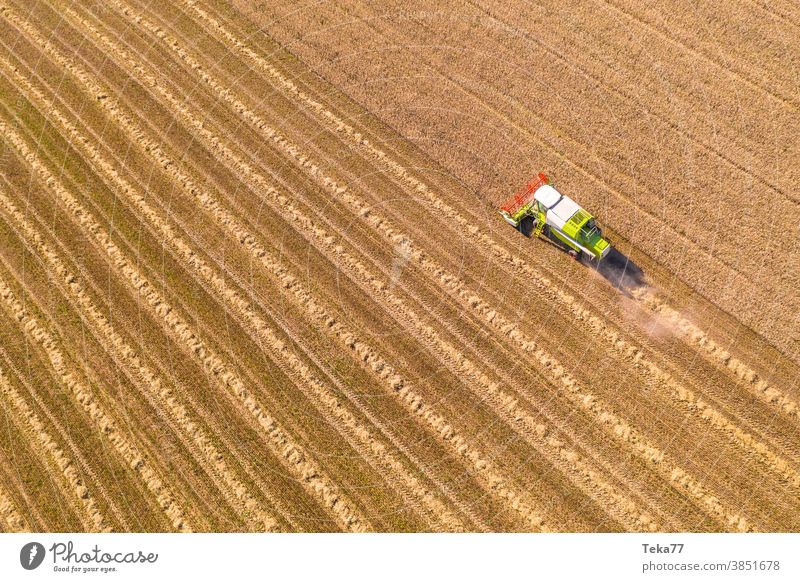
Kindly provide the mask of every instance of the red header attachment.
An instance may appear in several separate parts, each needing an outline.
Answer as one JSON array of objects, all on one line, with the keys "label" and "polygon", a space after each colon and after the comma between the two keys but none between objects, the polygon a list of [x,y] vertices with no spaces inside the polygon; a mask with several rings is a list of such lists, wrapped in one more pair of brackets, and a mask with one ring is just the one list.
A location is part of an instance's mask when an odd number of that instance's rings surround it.
[{"label": "red header attachment", "polygon": [[537,177],[532,179],[511,198],[502,205],[501,209],[512,215],[524,205],[529,203],[537,189],[541,186],[550,182],[545,174],[539,173]]}]

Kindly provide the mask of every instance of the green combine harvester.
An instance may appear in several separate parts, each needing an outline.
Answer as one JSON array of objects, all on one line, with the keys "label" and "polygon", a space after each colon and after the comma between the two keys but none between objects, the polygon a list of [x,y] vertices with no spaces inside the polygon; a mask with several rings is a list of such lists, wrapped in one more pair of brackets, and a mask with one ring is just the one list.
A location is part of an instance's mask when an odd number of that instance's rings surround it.
[{"label": "green combine harvester", "polygon": [[602,233],[593,216],[570,198],[560,193],[549,184],[549,178],[540,172],[537,177],[530,181],[500,208],[500,213],[507,222],[519,230],[524,220],[530,216],[533,221],[532,235],[537,238],[543,234],[562,243],[573,256],[578,260],[583,254],[598,262],[611,251],[610,243],[602,237]]}]

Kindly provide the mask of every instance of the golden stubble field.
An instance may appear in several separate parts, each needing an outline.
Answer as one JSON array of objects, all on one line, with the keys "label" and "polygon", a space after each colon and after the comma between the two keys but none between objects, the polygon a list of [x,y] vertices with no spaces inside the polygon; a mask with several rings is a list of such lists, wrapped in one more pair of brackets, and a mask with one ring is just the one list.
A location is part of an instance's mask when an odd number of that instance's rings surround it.
[{"label": "golden stubble field", "polygon": [[[719,15],[696,12],[694,36],[679,13],[655,4],[645,11],[621,2],[532,7],[524,3],[325,3],[219,3],[214,1],[3,2],[0,6],[0,398],[5,430],[0,433],[0,529],[12,531],[777,531],[800,529],[797,249],[782,242],[796,236],[797,99],[791,5],[774,8],[748,30],[756,3]],[[621,254],[599,271],[572,261],[561,251],[512,231],[494,212],[494,206],[535,171],[545,171],[607,224]]]}]

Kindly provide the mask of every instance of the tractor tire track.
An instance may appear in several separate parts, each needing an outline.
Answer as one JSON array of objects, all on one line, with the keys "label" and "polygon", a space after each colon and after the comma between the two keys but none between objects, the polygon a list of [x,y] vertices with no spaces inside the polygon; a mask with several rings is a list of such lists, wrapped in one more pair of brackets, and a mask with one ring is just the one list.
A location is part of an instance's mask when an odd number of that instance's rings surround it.
[{"label": "tractor tire track", "polygon": [[[643,370],[659,384],[666,384],[673,398],[677,397],[685,406],[734,438],[737,443],[745,448],[753,446],[753,437],[734,426],[716,411],[710,408],[707,402],[698,399],[695,394],[678,385],[673,379],[651,362],[645,360]],[[779,473],[788,478],[793,483],[797,483],[798,474],[788,466],[786,462],[771,453],[761,443],[755,443],[756,453],[769,467],[778,468]],[[433,196],[428,196],[428,200],[440,211],[439,216],[448,216],[448,221],[443,221],[443,226],[453,226],[448,223],[454,216],[463,228],[458,232],[462,233],[472,233],[476,227],[462,216],[456,215],[456,211],[450,206],[439,204],[440,200]],[[618,332],[612,330],[607,337],[610,345],[622,358],[633,359],[637,363],[642,361],[642,353],[628,343],[620,341]],[[755,383],[754,393],[767,403],[778,402],[788,408],[792,407],[791,401],[771,389],[763,382]],[[589,321],[601,334],[606,332],[606,326],[600,318],[594,317]],[[576,306],[575,299],[567,295],[565,305]],[[486,249],[488,241],[484,239],[475,247],[482,250]],[[581,320],[585,319],[586,312],[579,307],[576,314]],[[412,181],[408,188],[415,187],[414,191],[419,192],[421,183]],[[556,286],[548,284],[550,293],[562,293]],[[423,183],[422,191],[430,192]],[[743,370],[739,362],[737,368]],[[402,176],[399,170],[395,175]],[[704,342],[698,345],[709,345]],[[524,275],[531,276],[530,272]]]},{"label": "tractor tire track", "polygon": [[31,316],[17,298],[4,279],[0,279],[0,296],[3,300],[5,310],[10,314],[33,343],[39,344],[48,357],[51,366],[58,374],[63,385],[71,392],[101,433],[107,438],[133,471],[137,473],[155,497],[177,531],[191,531],[191,527],[185,520],[183,511],[177,503],[174,495],[165,485],[135,446],[125,438],[115,423],[100,405],[90,390],[80,380],[77,373],[69,366],[55,339],[42,327],[37,319]]},{"label": "tractor tire track", "polygon": [[[226,94],[219,96],[223,99],[228,101],[234,107],[237,112],[244,115],[248,121],[260,128],[264,127],[263,121],[246,109],[236,98],[232,96],[230,91],[226,90]],[[197,61],[186,55],[185,49],[181,49],[177,42],[174,38],[163,39],[170,44],[172,49],[180,53],[182,58],[190,63],[191,68],[196,71],[200,71],[204,81],[209,82],[209,78],[207,74],[202,73],[202,67]],[[343,189],[341,187],[337,188],[334,182],[327,178],[322,180],[325,185],[333,185],[334,190],[334,194],[341,194]],[[378,219],[378,225],[383,232],[388,232],[382,219]],[[276,134],[274,130],[268,129],[266,133],[268,137],[275,139]],[[291,145],[286,148],[297,157],[297,147]],[[213,87],[219,90],[220,84],[211,79],[209,84]],[[300,156],[301,160],[301,165],[308,165],[306,156]],[[150,26],[151,32],[161,32],[156,26],[151,24]],[[286,144],[285,139],[277,138],[278,143]],[[252,170],[245,168],[245,171],[252,176]],[[438,271],[438,266],[434,266],[429,270]],[[400,241],[405,240],[404,235],[399,235]],[[262,190],[266,189],[270,186],[262,185]],[[243,169],[241,163],[237,168],[239,170]],[[136,19],[138,23],[142,17],[139,16]],[[162,31],[160,36],[165,36]],[[398,243],[397,239],[392,242]],[[251,177],[251,180],[257,180]]]},{"label": "tractor tire track", "polygon": [[[100,248],[108,254],[116,268],[142,298],[144,304],[160,316],[170,330],[180,338],[187,352],[200,359],[204,366],[224,388],[237,396],[243,405],[265,431],[276,454],[299,479],[316,495],[320,497],[324,507],[331,511],[342,526],[355,532],[364,529],[364,521],[336,487],[318,468],[308,455],[261,407],[253,398],[242,382],[215,353],[211,351],[192,329],[163,299],[155,289],[124,256],[109,236],[89,213],[64,189],[51,177],[43,181],[54,189],[65,206],[93,236]],[[1,6],[0,13],[37,45],[51,58],[87,85],[98,90],[95,94],[104,94],[88,73],[79,66],[71,62],[49,41],[7,6]],[[30,153],[24,144],[17,149]],[[0,124],[0,128],[7,129],[6,124]],[[22,154],[30,163],[29,155]],[[49,175],[42,165],[43,174]]]},{"label": "tractor tire track", "polygon": [[[7,222],[14,224],[25,238],[27,246],[34,249],[44,263],[49,265],[49,274],[53,282],[65,291],[64,295],[72,297],[71,304],[76,311],[82,312],[82,318],[98,342],[105,346],[107,351],[113,351],[112,357],[126,372],[130,380],[140,388],[156,410],[165,410],[178,428],[187,446],[198,457],[198,465],[203,466],[200,457],[205,459],[205,469],[212,474],[219,490],[231,505],[251,520],[251,524],[266,531],[276,531],[277,522],[260,507],[243,485],[229,469],[222,454],[215,448],[205,433],[190,416],[185,407],[168,387],[162,385],[162,380],[142,362],[141,358],[120,335],[89,296],[78,278],[67,267],[0,188],[0,213],[4,214]],[[102,522],[95,517],[95,529],[105,527]]]},{"label": "tractor tire track", "polygon": [[[112,189],[122,196],[153,225],[154,231],[171,244],[175,255],[181,258],[189,271],[200,273],[215,291],[223,304],[237,308],[238,319],[246,318],[251,326],[257,328],[259,337],[267,340],[267,344],[296,370],[292,375],[297,379],[297,371],[304,375],[296,382],[301,391],[310,385],[318,390],[312,394],[311,400],[324,402],[328,407],[328,412],[336,415],[335,425],[343,420],[351,435],[356,435],[365,444],[360,446],[363,454],[375,457],[386,468],[394,468],[397,477],[403,477],[409,491],[413,491],[428,506],[427,511],[445,520],[443,525],[449,529],[460,530],[465,529],[442,509],[430,491],[425,491],[415,478],[406,472],[399,461],[391,457],[384,444],[375,440],[373,435],[342,407],[342,403],[333,397],[330,390],[317,378],[313,377],[305,365],[301,363],[240,297],[229,289],[223,278],[213,272],[185,242],[176,237],[169,225],[145,202],[142,195],[133,191],[133,187],[122,179],[108,163],[98,159],[98,154],[91,144],[91,140],[81,135],[48,103],[46,109],[65,127],[73,144],[79,145],[87,152],[86,156],[104,176]],[[17,82],[25,84],[25,78],[17,75]],[[40,93],[37,98],[43,99]]]},{"label": "tractor tire track", "polygon": [[[254,238],[242,227],[237,224],[236,220],[231,217],[227,219],[226,227],[231,230],[231,234],[243,244],[247,245],[249,250],[253,253],[256,258],[260,258],[262,262],[266,262],[266,250],[259,246],[251,246],[255,241],[250,239]],[[293,286],[293,283],[288,283],[288,281],[299,281],[291,275],[288,280],[284,267],[278,262],[274,260],[268,263],[272,272],[283,276],[280,284],[285,285]],[[180,175],[180,170],[174,170],[179,176],[179,183],[193,196],[197,197],[197,193],[201,191],[198,187],[194,185],[189,177]],[[226,217],[226,212],[218,206],[218,202],[212,198],[205,194],[205,200],[202,205],[206,206],[210,203],[217,210],[219,218]],[[432,416],[426,411],[420,415],[432,420],[434,426],[440,426],[444,422],[436,415]],[[301,303],[307,309],[307,302],[314,301],[310,293],[301,287],[300,293],[305,302]],[[489,481],[492,485],[491,489],[498,489],[497,483],[503,480],[494,475],[491,475]],[[409,392],[405,391],[403,395],[406,403],[413,401],[418,396],[412,392],[410,396],[406,396]],[[354,350],[357,342],[351,341],[349,337],[343,340]],[[340,331],[337,337],[341,340],[350,334]],[[531,524],[538,526],[539,522],[538,518],[535,517],[531,519]],[[372,364],[372,369],[385,370],[378,364]],[[115,50],[121,51],[125,54],[124,48],[114,44]],[[174,165],[165,163],[162,157],[162,165],[174,169]],[[322,318],[324,321],[332,319],[326,313]],[[381,374],[382,379],[385,384],[388,374]],[[173,100],[171,104],[174,107],[178,106],[177,100]],[[509,492],[504,491],[500,494],[504,496],[509,496]],[[358,348],[363,351],[364,347],[359,344]],[[480,469],[480,458],[477,457]],[[199,126],[195,121],[194,125]],[[150,151],[158,151],[154,149]],[[367,349],[373,349],[369,347]]]},{"label": "tractor tire track", "polygon": [[74,460],[68,456],[48,432],[43,423],[5,376],[4,371],[0,367],[0,391],[16,412],[16,419],[32,444],[38,443],[37,449],[50,458],[49,465],[55,474],[60,474],[60,479],[65,495],[68,499],[74,496],[73,503],[86,531],[105,532],[113,530],[97,506],[92,494],[81,475],[76,468]]}]

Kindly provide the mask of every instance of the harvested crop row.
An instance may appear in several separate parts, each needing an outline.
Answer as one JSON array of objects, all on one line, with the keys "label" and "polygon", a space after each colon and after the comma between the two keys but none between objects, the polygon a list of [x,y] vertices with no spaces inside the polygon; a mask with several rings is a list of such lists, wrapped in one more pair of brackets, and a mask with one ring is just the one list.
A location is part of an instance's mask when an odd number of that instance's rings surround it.
[{"label": "harvested crop row", "polygon": [[[86,292],[78,277],[69,271],[58,254],[49,247],[36,230],[5,194],[0,191],[0,210],[11,223],[15,224],[30,245],[50,267],[52,280],[72,297],[73,307],[83,312],[82,318],[98,339],[102,338],[116,361],[124,367],[134,383],[154,400],[156,409],[167,411],[197,455],[205,458],[205,466],[217,475],[217,486],[234,506],[238,506],[242,514],[250,518],[253,527],[274,531],[277,527],[275,520],[257,504],[250,494],[228,467],[223,456],[210,441],[204,432],[189,415],[185,407],[167,387],[163,386],[160,378],[142,362],[140,357],[117,332]],[[102,523],[95,523],[94,529],[102,529]],[[238,501],[230,501],[233,496]]]},{"label": "harvested crop row", "polygon": [[[634,449],[647,461],[658,464],[663,463],[666,468],[659,471],[664,475],[668,475],[673,484],[678,483],[682,489],[688,485],[696,497],[704,496],[704,501],[709,507],[713,507],[716,514],[723,516],[728,524],[737,527],[743,523],[742,518],[727,512],[721,508],[718,501],[705,492],[697,481],[689,476],[680,468],[671,466],[664,454],[651,444],[643,441],[637,431],[626,422],[609,412],[602,403],[579,386],[574,379],[565,374],[563,366],[528,338],[515,326],[501,316],[489,305],[461,285],[456,278],[449,274],[412,247],[409,239],[402,233],[396,234],[379,215],[371,214],[380,230],[409,242],[410,256],[417,260],[425,270],[439,278],[440,282],[462,301],[465,308],[471,308],[482,315],[499,332],[514,340],[518,350],[532,355],[548,370],[546,374],[554,385],[561,385],[568,390],[572,400],[592,412],[600,423],[609,426],[612,434],[633,445]],[[504,406],[498,405],[498,410],[507,409],[515,420],[528,420],[516,409],[514,399],[480,373],[476,372],[473,363],[460,356],[453,346],[442,344],[442,353],[459,360],[463,367],[460,371],[483,386],[491,394],[496,394]],[[387,293],[383,298],[385,304],[399,303],[396,298]],[[435,335],[427,340],[434,345],[441,343]],[[411,322],[418,321],[412,314],[403,313]],[[385,282],[378,280],[376,286],[385,287]],[[543,434],[545,428],[541,425],[535,425]],[[566,457],[574,459],[574,453]]]},{"label": "harvested crop row", "polygon": [[[246,319],[274,354],[284,359],[299,377],[297,384],[302,388],[316,389],[311,399],[325,404],[334,425],[346,427],[350,434],[357,435],[377,461],[428,506],[428,510],[441,521],[438,526],[456,530],[464,529],[437,502],[433,493],[425,489],[379,441],[347,411],[331,392],[289,349],[237,293],[229,289],[221,277],[200,259],[195,251],[175,234],[167,222],[147,204],[143,195],[121,177],[111,165],[99,155],[89,139],[80,133],[22,75],[15,71],[14,80],[27,89],[29,94],[34,95],[46,111],[62,125],[72,143],[82,148],[86,159],[93,163],[112,189],[123,197],[153,225],[154,231],[172,246],[175,254],[182,257],[189,270],[194,270],[214,288],[225,304],[234,307],[238,316]],[[174,402],[174,396],[159,385],[161,380],[139,362],[139,358],[108,325],[105,319],[83,294],[74,280],[69,285],[80,295],[85,308],[91,310],[95,318],[100,321],[111,345],[116,345],[139,370],[137,374],[147,379],[153,392],[160,396],[163,406],[171,412],[182,428],[198,442],[198,448],[204,451],[210,464],[221,473],[230,490],[240,497],[246,508],[254,508],[255,502],[227,468],[220,453],[209,443],[208,439],[187,415],[183,406]],[[32,227],[24,222],[24,218],[14,208],[15,217],[26,233],[35,240],[38,236]],[[261,522],[270,529],[274,529],[274,522],[259,510],[256,514]],[[64,267],[51,251],[43,250],[56,264],[57,271],[63,276]],[[0,203],[13,206],[7,199],[0,197]]]},{"label": "harvested crop row", "polygon": [[[312,493],[320,497],[322,502],[336,517],[344,528],[358,530],[363,529],[363,521],[337,488],[317,467],[310,457],[262,408],[253,398],[240,379],[229,368],[173,309],[122,253],[99,223],[82,207],[74,197],[49,176],[45,181],[62,200],[66,207],[94,238],[101,249],[108,254],[117,270],[143,299],[143,303],[161,317],[168,329],[180,339],[187,352],[201,361],[203,365],[223,388],[233,393],[266,433],[276,454]],[[96,95],[105,94],[84,69],[67,58],[32,26],[7,6],[0,13],[37,44],[46,54],[87,85],[96,88]],[[41,166],[42,173],[50,174]],[[28,150],[25,145],[18,148]],[[29,156],[23,155],[30,162]]]},{"label": "harvested crop row", "polygon": [[[264,263],[269,265],[270,270],[282,277],[281,283],[284,287],[288,286],[286,269],[274,259],[270,260],[265,253],[267,252],[259,247],[254,248],[249,246],[252,236],[231,217],[227,217],[228,228],[232,228],[232,235],[243,244],[247,244],[252,253]],[[373,350],[367,346],[361,347],[361,341],[351,340],[353,336],[346,330],[339,330],[337,337],[347,345],[358,351],[365,349]],[[196,197],[202,190],[191,182],[190,178],[182,176],[179,183],[191,194]],[[380,378],[382,382],[386,382],[388,377],[385,372],[388,367],[384,369],[380,363],[372,363],[372,357],[368,361],[373,371],[380,372]],[[493,484],[491,488],[499,491],[504,498],[511,494],[503,490],[498,484],[503,480],[490,474],[489,483]],[[314,301],[309,293],[303,287],[299,287],[295,292],[300,293],[305,305],[310,301]],[[204,129],[189,113],[185,113],[183,117],[187,122],[193,125],[199,130]],[[170,98],[171,105],[179,111],[185,110],[185,106],[181,106],[175,97],[165,93]],[[118,54],[125,55],[125,49],[115,44],[112,49]],[[277,193],[267,184],[261,184],[264,191],[268,191],[273,195]],[[413,394],[404,398],[407,403],[413,401],[417,396]],[[249,167],[245,173],[252,178],[257,175]],[[212,144],[220,141],[215,136],[211,135],[208,139]],[[540,524],[538,518],[534,518],[530,523],[536,527]],[[180,175],[180,170],[170,163],[169,168],[174,168],[174,172]],[[460,437],[454,434],[450,437],[460,443]],[[202,204],[207,205],[207,201],[214,200],[205,193],[206,201]],[[147,84],[155,85],[156,81],[151,77]],[[321,315],[323,320],[330,319],[326,312]],[[442,421],[435,420],[433,425],[438,426]],[[294,276],[290,276],[294,281],[298,281]],[[162,165],[168,165],[161,159]],[[221,146],[217,146],[218,153]],[[204,132],[209,135],[208,129]],[[389,379],[390,385],[394,382]],[[315,320],[320,318],[315,315]],[[110,41],[106,37],[106,43]],[[220,212],[226,212],[220,208]],[[213,205],[217,206],[216,200]],[[479,461],[478,467],[482,466]],[[467,455],[471,458],[472,454]],[[429,413],[425,412],[424,416]]]},{"label": "harvested crop row", "polygon": [[443,214],[448,216],[450,215],[448,214]]},{"label": "harvested crop row", "polygon": [[[213,474],[207,474],[203,467],[204,457],[198,457],[176,430],[165,409],[139,391],[138,380],[130,381],[124,363],[117,362],[106,352],[107,348],[91,323],[70,301],[74,298],[67,290],[63,290],[47,271],[48,264],[38,260],[35,249],[31,248],[31,258],[23,265],[15,265],[15,276],[22,277],[32,297],[41,297],[48,304],[40,310],[53,316],[48,322],[64,341],[65,351],[71,352],[75,360],[87,362],[96,372],[91,381],[104,389],[99,395],[117,415],[121,425],[141,438],[140,449],[164,467],[159,473],[171,475],[173,490],[187,492],[183,504],[191,514],[190,521],[196,528],[225,530],[242,528],[245,521],[237,517],[236,510],[220,494]],[[132,337],[140,342],[137,348],[141,354],[143,337],[135,332],[137,323],[127,324],[123,310],[122,297],[127,291],[119,281],[109,280],[114,289],[102,289],[91,277],[92,272],[106,272],[106,254],[99,255],[90,245],[92,241],[70,222],[66,214],[66,224],[48,225],[45,218],[53,208],[59,208],[58,201],[46,199],[47,189],[37,187],[26,192],[27,217],[38,231],[61,256],[65,265],[100,302],[105,292],[116,301],[108,308],[98,303],[98,307],[113,322],[119,333],[133,332]],[[126,492],[131,485],[112,476],[120,470],[111,463],[113,459],[91,458],[103,477],[112,477],[111,485],[115,500],[123,500],[129,521],[140,524],[124,530],[162,530],[166,525],[142,525],[141,520],[152,521],[151,512],[141,512],[142,501]],[[81,425],[73,419],[81,417],[80,411],[56,411],[71,430]],[[93,443],[93,434],[80,434],[78,438],[85,450],[96,450],[105,443]],[[16,180],[17,191],[24,191],[37,182],[33,179],[22,185]],[[41,289],[42,281],[54,291],[45,295],[35,290]],[[172,372],[161,367],[160,371],[162,381]],[[31,380],[36,387],[43,385],[41,377]],[[175,369],[180,374],[183,367],[179,362]],[[220,443],[215,434],[211,434],[215,444]],[[247,528],[257,528],[257,523],[253,522]],[[10,171],[16,173],[17,169],[11,166]],[[194,404],[195,415],[199,408]],[[125,301],[132,302],[126,295]]]},{"label": "harvested crop row", "polygon": [[[51,366],[58,374],[63,385],[71,391],[78,402],[97,426],[97,430],[104,434],[118,452],[141,478],[158,501],[164,512],[170,519],[174,528],[179,531],[191,531],[191,526],[186,522],[183,510],[178,504],[174,495],[145,460],[134,444],[124,437],[116,424],[100,406],[91,391],[79,380],[77,375],[66,362],[65,358],[53,337],[42,328],[38,320],[30,316],[4,280],[0,280],[0,296],[4,301],[4,307],[17,321],[31,341],[40,345],[47,355]],[[5,135],[6,127],[4,123],[0,123]]]},{"label": "harvested crop row", "polygon": [[[83,306],[92,311],[96,320],[100,322],[101,330],[108,334],[108,344],[121,350],[122,357],[131,365],[134,374],[140,383],[145,382],[145,387],[162,400],[160,408],[170,411],[185,433],[195,440],[197,446],[205,457],[208,467],[222,475],[226,484],[218,487],[223,493],[235,494],[239,498],[238,505],[247,513],[256,512],[257,517],[254,524],[260,523],[270,529],[276,527],[273,519],[266,515],[249,493],[228,468],[221,453],[211,444],[210,440],[188,415],[185,407],[175,399],[179,398],[167,387],[162,385],[160,379],[140,361],[140,357],[109,327],[108,323],[95,307],[90,307],[88,298],[83,298]],[[131,187],[124,182],[110,165],[104,164],[90,140],[80,134],[76,130],[50,102],[17,71],[13,72],[14,81],[27,89],[30,96],[35,96],[44,110],[67,128],[67,138],[76,146],[82,146],[92,164],[101,165],[105,171],[110,172],[117,185],[129,189],[118,192],[122,194],[133,195]],[[216,426],[215,439],[223,429]],[[142,204],[144,199],[133,198]],[[137,206],[136,211],[143,209]],[[31,229],[31,237],[35,235]],[[194,409],[199,407],[194,403]],[[73,282],[71,286],[78,285]]]},{"label": "harvested crop row", "polygon": [[20,514],[17,508],[11,498],[4,489],[3,486],[0,486],[0,530],[4,532],[22,532],[31,531],[30,527]]},{"label": "harvested crop row", "polygon": [[292,455],[294,454],[292,448],[284,449],[282,447],[281,452],[287,455]]},{"label": "harvested crop row", "polygon": [[[200,480],[196,478],[206,473],[174,430],[164,411],[153,407],[153,402],[129,378],[125,370],[112,356],[82,312],[77,308],[73,297],[60,288],[49,264],[40,258],[36,249],[30,246],[14,223],[1,223],[6,232],[13,228],[10,248],[25,249],[24,261],[8,251],[3,256],[9,279],[19,281],[17,296],[27,300],[25,304],[57,340],[64,355],[83,369],[86,385],[94,387],[98,405],[109,413],[121,432],[126,433],[153,470],[164,480],[170,475],[168,487],[182,497],[178,502],[186,511],[186,521],[195,528],[208,529],[210,522],[226,529],[233,512],[222,502],[210,479]],[[21,189],[26,192],[27,217],[52,248],[57,249],[73,274],[89,281],[84,265],[107,260],[94,250],[75,253],[75,243],[85,245],[92,240],[77,225],[69,222],[69,215],[61,212],[60,202],[16,156],[4,160],[15,185],[19,188],[19,177],[29,181]],[[106,460],[93,459],[101,474],[114,490],[117,500],[130,498],[131,505],[147,504],[151,508],[141,516],[147,530],[169,528],[152,493],[137,479],[114,479],[114,474],[127,475],[124,458],[118,462],[111,453]],[[96,427],[86,425],[82,409],[61,409],[57,404],[71,394],[51,395],[39,387],[36,392],[50,403],[55,402],[54,412],[88,449],[102,450],[109,445],[100,439]],[[61,224],[51,227],[45,219],[55,209],[59,209]],[[14,362],[24,364],[19,350],[15,350]],[[121,320],[112,309],[107,315],[119,324]],[[92,290],[97,298],[103,295],[96,285]],[[128,518],[138,521],[140,517],[129,511]],[[60,377],[51,379],[55,386],[60,386]],[[216,502],[211,507],[205,502],[212,499]],[[44,162],[47,151],[40,150]],[[43,288],[51,289],[49,293],[39,292]],[[101,270],[109,264],[103,262]]]},{"label": "harvested crop row", "polygon": [[[588,469],[577,454],[567,449],[553,437],[543,438],[538,429],[535,434],[541,437],[534,442],[547,444],[551,450],[551,458],[561,459],[561,466],[566,462],[578,467],[579,479],[587,481],[589,488],[599,491],[605,502],[612,507],[625,508],[617,511],[616,515],[626,522],[628,528],[657,527],[649,517],[641,516],[630,522],[626,515],[634,510],[635,505],[615,491],[610,485],[598,480],[598,476]],[[281,214],[292,217],[303,232],[313,232],[317,247],[328,246],[328,252],[337,255],[337,263],[352,265],[368,293],[375,293],[374,286],[386,288],[386,284],[367,271],[364,266],[345,253],[339,252],[331,236],[323,231],[306,217],[298,213],[288,198],[279,194],[269,184],[263,183],[260,189],[262,196],[266,193],[272,198],[272,202],[280,205]],[[269,127],[238,100],[232,91],[227,90],[220,98],[227,101],[270,139],[276,142],[285,153],[297,159],[300,164],[310,170],[316,178],[335,194],[344,192],[332,180],[321,175],[318,167],[294,144]],[[179,52],[182,58],[190,62],[192,69],[199,72],[203,79],[219,91],[220,85],[207,73],[202,72],[202,67],[176,40],[162,34],[170,47]],[[252,168],[247,167],[238,159],[236,169],[249,176],[251,182],[260,183],[261,179]],[[110,44],[106,47],[115,54],[124,54],[124,48]],[[381,304],[397,304],[397,298],[381,296]],[[140,15],[135,15],[136,21],[147,23],[152,32],[157,28]],[[419,317],[405,313],[399,319],[410,317],[419,324]],[[449,346],[448,354],[456,353],[455,348]],[[225,152],[220,157],[231,158],[232,154]],[[497,404],[499,410],[503,410],[503,406]],[[150,83],[155,85],[155,80],[151,78]],[[191,119],[190,113],[186,116]],[[458,373],[464,370],[459,368]]]},{"label": "harvested crop row", "polygon": [[[0,368],[0,392],[8,401],[16,412],[15,420],[24,426],[24,431],[32,443],[38,443],[37,448],[49,456],[51,465],[57,473],[61,473],[66,498],[74,496],[79,507],[78,512],[87,531],[98,531],[107,532],[111,530],[82,477],[76,469],[74,460],[67,456],[63,450],[47,431],[43,423],[8,380]],[[0,202],[6,197],[0,194]]]},{"label": "harvested crop row", "polygon": [[[620,61],[619,50],[632,44],[623,23],[653,42],[654,56],[671,41],[657,27],[617,13],[621,0],[596,6],[544,4],[506,7],[476,0],[390,2],[381,7],[354,0],[314,7],[332,28],[280,0],[247,14],[215,0],[182,0],[175,5],[113,0],[98,11],[90,2],[0,0],[0,133],[0,305],[0,377],[16,392],[0,391],[0,408],[11,420],[0,444],[0,530],[15,529],[14,514],[33,530],[93,528],[72,476],[77,475],[106,526],[118,530],[197,530],[366,531],[770,531],[800,526],[797,369],[786,355],[792,330],[778,350],[695,292],[712,282],[711,299],[726,307],[739,281],[753,280],[735,307],[755,329],[775,315],[775,301],[756,313],[771,256],[767,246],[739,261],[721,237],[696,245],[696,225],[737,175],[753,190],[752,203],[796,204],[790,173],[780,173],[791,152],[766,152],[796,121],[770,136],[742,134],[755,129],[725,102],[726,83],[742,79],[708,60],[677,33],[676,58],[657,72],[642,69],[642,53]],[[491,207],[532,161],[612,227],[614,259],[593,270],[505,227]],[[653,147],[671,169],[676,146],[692,159],[677,190],[712,181],[706,198],[687,201],[685,229],[659,205],[672,194],[669,182],[659,183],[655,165],[637,167]],[[740,101],[741,113],[766,99],[779,125],[794,108],[756,89]],[[666,88],[691,54],[698,58],[698,76],[676,81],[673,102]],[[778,296],[800,279],[788,271],[770,283]],[[710,258],[707,273],[684,286],[694,261]],[[635,222],[645,224],[630,242],[614,235]],[[534,67],[559,85],[521,74]],[[56,448],[76,473],[62,473]],[[664,267],[639,251],[656,248]],[[349,99],[298,57],[357,99]],[[37,427],[57,448],[42,446]],[[131,464],[128,446],[145,462]],[[594,7],[597,21],[581,17]],[[599,123],[607,111],[616,123]]]}]

